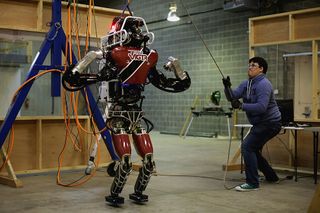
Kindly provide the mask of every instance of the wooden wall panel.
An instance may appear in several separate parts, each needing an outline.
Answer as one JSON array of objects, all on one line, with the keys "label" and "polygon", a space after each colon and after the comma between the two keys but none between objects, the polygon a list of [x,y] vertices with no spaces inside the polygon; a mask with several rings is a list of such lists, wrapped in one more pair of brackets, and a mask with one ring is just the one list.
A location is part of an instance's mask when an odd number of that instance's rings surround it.
[{"label": "wooden wall panel", "polygon": [[313,168],[313,141],[312,132],[310,131],[299,131],[298,136],[298,166],[310,168]]},{"label": "wooden wall panel", "polygon": [[[294,136],[292,131],[286,130],[286,134],[280,134],[275,137],[269,141],[263,150],[263,154],[265,157],[273,166],[278,167],[293,168],[294,162],[294,158],[293,160],[295,150],[294,149]],[[297,139],[298,143],[297,149],[298,155],[298,169],[306,170],[306,169],[311,171],[313,168],[313,136],[312,131],[308,131],[298,130],[298,135]]]},{"label": "wooden wall panel", "polygon": [[100,140],[100,165],[103,164],[110,162],[112,161],[110,160],[112,160],[110,155],[103,140]]},{"label": "wooden wall panel", "polygon": [[252,48],[256,46],[270,45],[273,44],[282,44],[298,42],[305,41],[316,40],[320,38],[320,30],[318,26],[320,19],[320,8],[312,8],[310,9],[300,10],[289,12],[251,18],[249,20],[249,29],[250,27],[249,36],[249,50],[252,51],[251,47]]},{"label": "wooden wall panel", "polygon": [[253,34],[253,41],[255,44],[264,43],[274,42],[277,41],[277,42],[286,41],[289,39],[289,24],[288,17],[278,17],[274,18],[265,20],[260,20],[254,21]]},{"label": "wooden wall panel", "polygon": [[[61,116],[38,116],[34,117],[18,117],[14,124],[14,147],[10,159],[14,169],[18,173],[29,173],[56,170],[58,166],[58,157],[64,145],[65,140],[66,130],[63,117]],[[91,136],[82,131],[78,134],[73,118],[72,121],[71,130],[74,138],[76,137],[77,143],[81,138],[81,152],[75,151],[74,147],[70,139],[68,139],[63,158],[62,165],[63,169],[80,168],[85,168],[89,159]],[[100,141],[100,167],[107,164],[112,160],[102,139]],[[85,129],[89,130],[89,117],[85,116],[80,116],[79,120],[81,124]],[[6,149],[8,142],[9,136],[4,146]],[[3,162],[0,158],[0,164]]]},{"label": "wooden wall panel", "polygon": [[[297,14],[293,16],[294,31],[294,35],[295,39],[310,39],[319,38],[320,34],[320,26],[319,28],[320,20],[320,11],[316,11],[318,12],[314,12],[305,14]],[[319,27],[314,27],[317,26]]]},{"label": "wooden wall panel", "polygon": [[[36,122],[34,121],[29,122],[27,121],[20,121],[14,124],[14,145],[11,156],[11,161],[12,165],[15,170],[29,170],[36,169],[36,164],[37,158],[35,154],[36,152],[36,142],[35,138],[36,134]],[[9,138],[8,136],[6,144],[8,143]]]},{"label": "wooden wall panel", "polygon": [[[34,0],[30,1],[16,0],[8,1],[4,0],[0,0],[0,28],[7,29],[11,29],[27,31],[48,32],[50,27],[52,8],[52,0]],[[95,38],[96,34],[95,25],[97,28],[98,38],[105,36],[114,17],[120,15],[123,11],[118,10],[100,7],[94,7],[94,12],[92,13],[91,24],[91,36]],[[77,11],[79,32],[81,36],[86,36],[87,23],[88,5],[78,4],[76,5]],[[66,30],[67,16],[67,3],[62,1],[61,15],[62,19],[62,23],[64,30]],[[71,8],[71,16],[73,20],[73,5]]]},{"label": "wooden wall panel", "polygon": [[24,29],[28,30],[36,29],[37,25],[37,2],[31,1],[0,1],[0,20],[1,26],[2,28],[11,29]]},{"label": "wooden wall panel", "polygon": [[[42,152],[43,158],[43,168],[54,168],[58,166],[58,157],[64,146],[66,133],[66,128],[61,121],[57,120],[51,121],[44,121],[42,125],[43,148]],[[62,166],[70,166],[83,165],[86,163],[82,159],[82,152],[77,151],[73,146],[70,138],[68,138],[63,156],[64,156],[62,162]],[[80,143],[80,138],[83,144],[84,143],[83,139],[85,138],[81,134],[79,140],[73,136],[79,134],[77,133],[75,125],[71,125],[70,129],[73,133],[72,137],[75,139],[75,143]],[[86,149],[86,147],[82,144],[83,149]]]}]

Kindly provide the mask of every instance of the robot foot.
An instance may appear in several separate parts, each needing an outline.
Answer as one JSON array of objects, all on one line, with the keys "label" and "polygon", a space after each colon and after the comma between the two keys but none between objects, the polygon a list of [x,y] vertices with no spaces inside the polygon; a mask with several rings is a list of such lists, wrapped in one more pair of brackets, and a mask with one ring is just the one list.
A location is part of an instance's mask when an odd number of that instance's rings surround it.
[{"label": "robot foot", "polygon": [[116,205],[123,204],[124,202],[124,198],[119,196],[116,196],[110,195],[105,197],[106,202],[110,203],[112,205],[118,206]]},{"label": "robot foot", "polygon": [[135,193],[133,193],[129,195],[129,198],[134,201],[138,203],[141,203],[148,202],[148,195],[141,194]]}]

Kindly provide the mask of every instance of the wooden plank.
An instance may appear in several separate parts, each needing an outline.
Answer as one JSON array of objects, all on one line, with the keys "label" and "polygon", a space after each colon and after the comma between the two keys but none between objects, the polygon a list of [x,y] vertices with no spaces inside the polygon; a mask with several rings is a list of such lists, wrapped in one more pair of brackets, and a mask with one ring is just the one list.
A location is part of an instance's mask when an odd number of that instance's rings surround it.
[{"label": "wooden plank", "polygon": [[[64,117],[65,116],[18,116],[16,119],[16,121],[33,121],[41,119],[42,120],[59,120],[63,121]],[[80,115],[79,114],[78,119],[82,120],[83,119],[87,119],[90,117],[86,115]],[[75,119],[75,117],[74,116],[70,116],[70,119]],[[2,117],[1,116],[0,121],[2,121],[5,119]]]},{"label": "wooden plank", "polygon": [[184,136],[185,134],[186,129],[190,121],[191,118],[192,120],[192,112],[196,107],[199,103],[199,97],[196,95],[191,106],[190,110],[182,127],[179,134],[180,137]]},{"label": "wooden plank", "polygon": [[264,47],[274,45],[280,45],[284,44],[282,45],[289,44],[294,44],[306,42],[311,42],[313,40],[319,40],[320,38],[311,38],[309,39],[299,39],[283,41],[276,41],[272,42],[260,43],[252,44],[251,48],[252,47]]},{"label": "wooden plank", "polygon": [[[62,120],[43,120],[42,129],[42,133],[45,137],[43,139],[43,154],[42,152],[43,160],[43,168],[54,168],[58,167],[58,157],[62,150],[64,146],[66,133],[66,128]],[[75,148],[72,143],[72,141],[69,136],[66,142],[66,145],[62,160],[62,166],[69,166],[84,165],[82,158],[82,153]],[[75,143],[79,145],[79,140],[74,135],[81,138],[83,141],[83,135],[78,135],[76,127],[73,122],[69,127],[70,131],[70,136],[74,138]]]},{"label": "wooden plank", "polygon": [[132,168],[134,171],[138,171],[141,170],[139,169],[143,167],[142,166],[141,162],[133,162],[132,164]]},{"label": "wooden plank", "polygon": [[313,136],[311,131],[298,131],[298,167],[311,168],[313,168]]},{"label": "wooden plank", "polygon": [[36,120],[31,120],[29,121],[23,120],[19,121],[16,121],[14,125],[15,135],[14,146],[11,155],[10,159],[13,166],[16,171],[28,169],[36,169],[37,162],[36,149]]},{"label": "wooden plank", "polygon": [[29,1],[0,1],[0,23],[1,28],[5,28],[8,29],[12,28],[17,29],[37,29],[37,2]]},{"label": "wooden plank", "polygon": [[309,38],[320,37],[320,29],[319,25],[320,21],[320,10],[311,13],[311,12],[303,14],[299,14],[293,15],[294,17],[294,24],[293,22],[294,27],[293,32],[295,40],[296,39],[304,39]]},{"label": "wooden plank", "polygon": [[[91,24],[92,28],[92,32],[91,36],[96,38],[96,33],[95,26],[96,24],[97,28],[97,32],[98,38],[105,36],[109,28],[114,17],[120,15],[122,11],[118,10],[111,9],[99,7],[94,6],[94,16],[96,17],[92,17]],[[77,10],[79,32],[80,36],[86,36],[88,6],[79,4],[77,6]],[[48,21],[49,23],[51,19],[51,3],[49,2],[44,2],[43,11],[43,18],[42,29],[43,31],[47,31],[49,29],[47,25]],[[61,13],[62,19],[62,25],[65,30],[67,29],[66,23],[67,17],[67,9],[64,3],[63,4]],[[73,20],[73,13],[72,15],[71,14]],[[96,22],[94,25],[94,21],[96,21]]]},{"label": "wooden plank", "polygon": [[317,27],[320,20],[320,7],[314,8],[289,12],[251,18],[249,20],[249,52],[252,47],[262,45],[283,44],[293,42],[311,41],[320,39],[320,28]]},{"label": "wooden plank", "polygon": [[[28,170],[16,171],[15,173],[18,175],[30,174],[34,174],[47,173],[56,172],[58,168],[56,167],[54,168],[44,168],[40,170],[36,169],[32,170]],[[61,168],[61,171],[76,170],[83,170],[88,166],[84,165],[80,165],[76,166],[65,166]],[[109,163],[101,163],[98,168],[108,167]]]},{"label": "wooden plank", "polygon": [[320,208],[320,186],[319,183],[316,189],[313,197],[311,201],[308,209],[308,213],[318,213]]},{"label": "wooden plank", "polygon": [[[0,28],[5,29],[9,29],[26,31],[39,32],[47,32],[49,29],[48,23],[50,23],[51,19],[51,8],[52,0],[31,0],[27,1],[21,0],[0,0]],[[104,36],[108,30],[110,25],[114,17],[119,15],[123,12],[120,10],[112,9],[94,6],[94,13],[96,21],[98,37]],[[79,17],[80,34],[84,37],[87,24],[86,22],[87,10],[88,6],[81,4],[77,4],[77,8]],[[62,20],[64,28],[67,18],[67,2],[62,2]],[[92,37],[96,34],[93,29]],[[94,18],[92,21],[92,26],[94,26],[93,22]],[[128,12],[124,13],[128,15]]]},{"label": "wooden plank", "polygon": [[253,35],[253,44],[265,43],[270,42],[278,42],[285,41],[289,40],[289,17],[285,16],[280,16],[282,17],[271,18],[273,19],[259,20],[253,21],[253,27],[252,31]]},{"label": "wooden plank", "polygon": [[[5,166],[8,173],[8,177],[0,175],[0,184],[2,184],[17,188],[19,188],[23,186],[22,182],[16,177],[15,173],[11,164],[10,159],[8,159]],[[7,157],[6,153],[5,152],[3,146],[0,150],[0,155],[4,162]]]},{"label": "wooden plank", "polygon": [[320,121],[320,119],[306,119],[300,118],[302,119],[295,119],[295,121],[299,123],[299,122],[302,123],[309,123],[307,122],[314,123],[319,123]]},{"label": "wooden plank", "polygon": [[[15,122],[15,145],[11,157],[11,161],[13,166],[17,172],[34,171],[38,172],[50,170],[50,169],[55,170],[58,164],[57,161],[59,154],[63,146],[65,139],[65,125],[63,116],[28,116],[24,117],[18,117]],[[89,151],[88,149],[91,138],[90,134],[81,131],[77,137],[82,139],[82,152],[76,152],[72,146],[70,140],[68,140],[67,150],[64,156],[63,164],[63,168],[71,168],[80,166],[84,166],[87,164],[89,157]],[[100,166],[110,162],[111,158],[107,149],[102,140],[100,141]],[[87,116],[79,116],[79,121],[85,129],[91,132],[89,117]],[[72,131],[76,134],[78,134],[74,119],[72,119]]]},{"label": "wooden plank", "polygon": [[239,158],[241,154],[241,148],[238,148],[231,161],[230,160],[230,164],[235,164]]},{"label": "wooden plank", "polygon": [[[278,135],[272,139],[265,145],[263,150],[263,154],[270,164],[275,168],[277,167],[284,168],[284,167],[293,169],[294,163],[294,137],[291,131],[287,130],[285,134]],[[313,139],[311,131],[298,131],[297,139],[298,145],[297,143],[298,160],[297,162],[299,171],[301,169],[305,170],[313,168]]]},{"label": "wooden plank", "polygon": [[43,0],[39,0],[38,2],[37,9],[37,30],[40,31],[42,30],[43,16]]},{"label": "wooden plank", "polygon": [[250,19],[254,21],[255,20],[260,20],[271,19],[273,18],[286,16],[300,14],[304,14],[311,13],[315,12],[320,11],[320,7],[315,7],[317,8],[313,8],[298,10],[292,11],[281,13],[269,15],[261,16],[250,18]]},{"label": "wooden plank", "polygon": [[287,40],[293,40],[295,39],[294,34],[293,32],[295,31],[294,18],[292,14],[290,14],[289,17],[289,39]]},{"label": "wooden plank", "polygon": [[[318,45],[318,41],[312,41],[312,112],[314,112],[312,118],[314,119],[318,119],[320,118],[319,113],[319,76],[318,71],[319,73],[320,67],[318,61],[319,56],[318,55],[318,49],[319,49]],[[319,13],[319,18],[318,23],[320,23],[320,15]],[[319,26],[318,29],[320,28]]]},{"label": "wooden plank", "polygon": [[0,184],[7,185],[12,187],[19,188],[23,187],[23,182],[22,184],[21,180],[17,179],[15,180],[9,177],[1,176],[0,177]]},{"label": "wooden plank", "polygon": [[248,38],[249,36],[249,58],[255,57],[254,56],[254,46],[253,48],[254,40],[253,26],[253,22],[250,18],[248,22],[249,33]]},{"label": "wooden plank", "polygon": [[[222,170],[225,171],[227,168],[227,171],[230,171],[241,170],[241,164],[228,164],[227,166],[225,165],[222,166]],[[244,170],[244,166],[243,164],[243,168]]]},{"label": "wooden plank", "polygon": [[42,163],[43,159],[42,158],[42,140],[43,142],[42,133],[42,120],[40,119],[36,121],[36,157],[36,168],[38,169],[42,169]]}]

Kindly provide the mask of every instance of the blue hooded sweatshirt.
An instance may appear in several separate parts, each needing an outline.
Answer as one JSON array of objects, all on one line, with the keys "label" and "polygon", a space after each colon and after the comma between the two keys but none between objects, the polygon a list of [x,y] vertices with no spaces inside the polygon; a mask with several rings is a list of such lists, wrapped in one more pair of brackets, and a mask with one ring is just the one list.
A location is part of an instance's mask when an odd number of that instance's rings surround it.
[{"label": "blue hooded sweatshirt", "polygon": [[268,122],[279,122],[281,119],[281,114],[278,107],[274,97],[272,85],[270,81],[266,78],[265,74],[261,74],[252,78],[244,81],[239,85],[240,86],[233,91],[233,97],[237,99],[243,98],[242,110],[246,112],[247,117],[249,121],[252,125]]}]

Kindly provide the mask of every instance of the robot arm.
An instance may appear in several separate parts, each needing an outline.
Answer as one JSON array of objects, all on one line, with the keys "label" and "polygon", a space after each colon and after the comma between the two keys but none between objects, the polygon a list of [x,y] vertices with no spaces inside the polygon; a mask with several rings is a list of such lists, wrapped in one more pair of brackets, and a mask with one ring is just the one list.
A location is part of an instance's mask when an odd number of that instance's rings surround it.
[{"label": "robot arm", "polygon": [[102,80],[102,76],[98,74],[89,74],[83,73],[86,69],[94,60],[103,58],[103,52],[102,50],[99,50],[95,51],[91,51],[82,59],[74,66],[71,65],[65,72],[62,77],[63,81],[62,81],[64,88],[70,91],[74,91],[79,90],[86,86],[87,85],[95,83]]},{"label": "robot arm", "polygon": [[97,59],[101,59],[103,58],[103,54],[102,50],[98,50],[96,51],[91,51],[81,60],[78,63],[72,70],[73,75],[75,72],[82,73],[89,65],[93,60]]},{"label": "robot arm", "polygon": [[148,78],[153,85],[161,90],[174,93],[181,92],[186,90],[190,87],[191,83],[191,80],[187,72],[182,69],[178,60],[179,59],[177,59],[173,57],[169,57],[168,59],[168,63],[164,65],[164,68],[169,71],[173,72],[176,78],[168,78],[161,72],[156,69],[156,67],[153,67],[150,71]]}]

